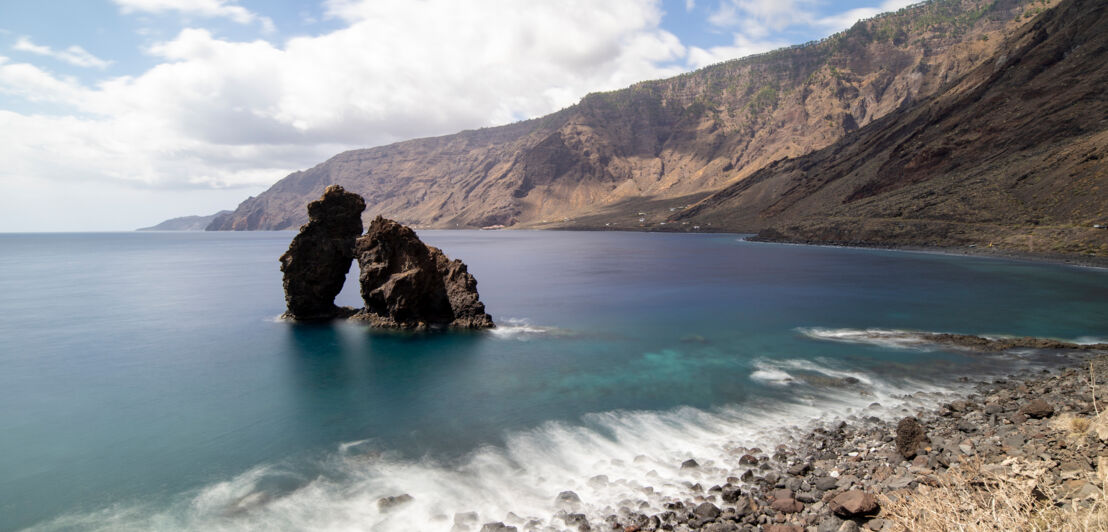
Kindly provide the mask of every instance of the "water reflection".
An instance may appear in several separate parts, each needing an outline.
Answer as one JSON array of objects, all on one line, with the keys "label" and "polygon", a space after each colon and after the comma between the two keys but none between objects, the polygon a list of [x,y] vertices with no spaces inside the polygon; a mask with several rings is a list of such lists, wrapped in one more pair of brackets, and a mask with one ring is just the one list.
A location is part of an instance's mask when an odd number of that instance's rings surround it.
[{"label": "water reflection", "polygon": [[[382,332],[357,324],[336,322],[319,324],[288,324],[287,346],[290,362],[287,374],[294,384],[296,430],[330,434],[326,441],[350,441],[368,439],[381,449],[400,449],[404,454],[419,455],[424,453],[462,451],[489,438],[459,426],[459,420],[484,407],[481,394],[465,393],[467,387],[480,385],[488,376],[478,362],[492,339],[485,333],[455,332],[418,333]],[[486,433],[496,435],[495,429]]]}]

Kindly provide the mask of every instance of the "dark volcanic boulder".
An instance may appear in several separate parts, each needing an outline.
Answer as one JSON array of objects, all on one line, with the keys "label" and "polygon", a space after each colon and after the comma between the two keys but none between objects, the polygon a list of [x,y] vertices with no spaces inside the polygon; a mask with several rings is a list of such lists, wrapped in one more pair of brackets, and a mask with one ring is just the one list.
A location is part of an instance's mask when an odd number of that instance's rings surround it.
[{"label": "dark volcanic boulder", "polygon": [[1023,406],[1018,412],[1032,418],[1043,418],[1048,417],[1054,414],[1054,407],[1042,399],[1035,399]]},{"label": "dark volcanic boulder", "polygon": [[897,451],[906,459],[910,459],[914,457],[930,442],[927,436],[924,428],[915,417],[905,417],[899,421],[896,430],[896,436],[895,440]]},{"label": "dark volcanic boulder", "polygon": [[493,323],[479,299],[475,278],[468,273],[466,265],[458,260],[451,261],[437,248],[426,246],[410,228],[379,216],[371,223],[365,235],[356,240],[355,256],[359,262],[361,293],[366,308],[355,317],[377,326],[392,328],[413,328],[446,327],[472,329],[493,327]]},{"label": "dark volcanic boulder", "polygon": [[359,195],[346,192],[341,186],[331,185],[325,191],[322,197],[308,204],[309,222],[302,226],[287,250],[280,258],[287,309],[285,316],[297,320],[319,320],[352,315],[353,309],[336,308],[334,300],[341,290],[354,255],[355,240],[362,231],[361,213],[365,210],[365,202]]}]

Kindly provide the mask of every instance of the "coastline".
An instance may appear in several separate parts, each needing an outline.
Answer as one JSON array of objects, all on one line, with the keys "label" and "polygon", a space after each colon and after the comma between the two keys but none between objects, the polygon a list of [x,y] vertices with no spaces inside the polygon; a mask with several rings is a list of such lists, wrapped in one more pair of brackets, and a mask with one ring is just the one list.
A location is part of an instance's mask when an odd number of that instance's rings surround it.
[{"label": "coastline", "polygon": [[[714,486],[692,486],[701,495],[668,503],[664,512],[648,515],[624,508],[605,517],[605,523],[590,525],[584,515],[562,512],[559,516],[570,530],[611,529],[627,532],[674,530],[804,532],[922,530],[944,522],[953,530],[989,514],[988,508],[958,510],[941,506],[977,488],[1013,490],[1005,496],[1022,496],[1023,512],[1073,525],[1076,531],[1108,525],[1104,490],[1108,464],[1108,419],[1100,400],[1108,397],[1108,353],[1074,356],[1056,368],[979,382],[967,396],[898,420],[862,416],[816,428],[772,450],[738,448],[745,470],[733,472]],[[491,522],[482,531],[510,531],[512,527]],[[682,467],[699,467],[693,459]],[[981,529],[993,529],[986,521]]]},{"label": "coastline", "polygon": [[958,256],[967,256],[1026,262],[1052,264],[1099,269],[1108,269],[1108,257],[1089,255],[1076,255],[1037,253],[996,248],[966,247],[934,247],[888,244],[851,244],[785,241],[762,239],[752,235],[744,238],[746,242],[809,246],[898,251]]},{"label": "coastline", "polygon": [[945,246],[926,246],[879,243],[870,244],[862,243],[844,243],[809,241],[783,240],[760,238],[757,233],[737,231],[719,228],[703,228],[698,230],[676,229],[667,229],[655,227],[634,228],[581,226],[577,227],[558,226],[543,228],[530,227],[520,228],[504,228],[511,230],[606,232],[689,234],[731,234],[741,238],[747,242],[807,246],[900,251],[959,256],[968,256],[1037,263],[1084,267],[1098,269],[1108,269],[1108,256],[1047,253],[1038,253],[991,247]]}]

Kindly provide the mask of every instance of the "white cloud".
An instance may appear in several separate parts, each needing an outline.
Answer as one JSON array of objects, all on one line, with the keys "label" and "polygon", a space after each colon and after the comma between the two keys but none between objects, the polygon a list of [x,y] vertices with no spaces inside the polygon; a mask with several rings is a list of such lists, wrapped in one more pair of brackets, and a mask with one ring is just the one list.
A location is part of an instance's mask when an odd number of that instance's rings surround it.
[{"label": "white cloud", "polygon": [[[279,45],[264,41],[238,42],[222,39],[203,29],[187,29],[146,51],[160,63],[139,75],[109,78],[93,85],[58,76],[28,63],[0,61],[0,92],[53,106],[51,114],[32,115],[0,110],[0,180],[31,176],[43,180],[124,183],[146,188],[258,187],[269,184],[292,171],[313,165],[342,150],[502,123],[545,114],[572,104],[589,91],[621,88],[637,81],[680,73],[686,50],[675,36],[659,28],[661,13],[655,0],[616,0],[598,5],[588,0],[531,2],[526,6],[499,0],[459,3],[452,0],[368,0],[364,2],[330,2],[328,14],[341,19],[346,27],[320,36],[295,38]],[[169,5],[149,0],[143,6]]]},{"label": "white cloud", "polygon": [[68,104],[81,104],[88,92],[71,78],[59,78],[33,65],[25,63],[12,63],[7,57],[0,61],[0,93],[16,96],[32,102],[46,102]]},{"label": "white cloud", "polygon": [[20,37],[12,47],[13,50],[31,53],[56,59],[72,65],[80,67],[106,69],[112,62],[98,58],[80,46],[72,45],[63,50],[55,50],[48,46],[35,44],[28,37]]},{"label": "white cloud", "polygon": [[691,12],[695,7],[695,0],[685,0],[685,5],[686,11],[690,11]]},{"label": "white cloud", "polygon": [[226,18],[240,24],[251,24],[257,22],[262,26],[263,31],[270,32],[274,31],[275,27],[271,19],[256,14],[241,6],[235,4],[233,0],[113,0],[124,14],[138,12],[159,14],[170,12],[176,12],[186,15],[191,15],[214,18]]},{"label": "white cloud", "polygon": [[852,26],[857,22],[861,20],[870,18],[884,12],[896,11],[902,8],[919,3],[919,0],[887,0],[879,6],[871,8],[858,8],[839,13],[821,18],[816,21],[818,25],[823,27],[832,32],[844,30]]},{"label": "white cloud", "polygon": [[740,27],[751,36],[763,36],[772,31],[778,31],[789,26],[810,24],[818,0],[722,0],[710,16],[708,21],[713,25],[724,28]]},{"label": "white cloud", "polygon": [[721,46],[705,49],[698,47],[691,47],[688,54],[688,63],[695,68],[699,68],[737,58],[768,52],[789,45],[785,42],[773,40],[765,41],[754,41],[741,34],[735,34],[734,44],[730,46]]},{"label": "white cloud", "polygon": [[862,7],[828,15],[817,15],[823,0],[720,0],[709,15],[708,22],[719,29],[732,32],[734,44],[706,49],[694,47],[689,50],[689,64],[699,67],[756,53],[761,53],[792,44],[774,37],[783,31],[800,30],[810,34],[824,34],[836,32],[848,28],[858,21],[884,12],[893,11],[919,2],[921,0],[885,0],[875,7]]}]

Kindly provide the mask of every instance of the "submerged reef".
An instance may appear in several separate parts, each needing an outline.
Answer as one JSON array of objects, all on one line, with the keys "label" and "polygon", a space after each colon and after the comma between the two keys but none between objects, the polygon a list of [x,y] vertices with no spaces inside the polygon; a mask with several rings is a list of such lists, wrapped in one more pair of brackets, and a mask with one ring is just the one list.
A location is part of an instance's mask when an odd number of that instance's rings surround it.
[{"label": "submerged reef", "polygon": [[[286,318],[302,321],[350,318],[384,328],[407,329],[449,328],[464,329],[492,328],[494,324],[479,297],[476,280],[462,261],[449,259],[440,249],[425,245],[410,228],[379,216],[371,224],[367,233],[359,237],[363,227],[360,214],[365,210],[365,202],[359,195],[347,192],[340,186],[330,185],[321,198],[308,204],[309,223],[304,225],[280,259],[287,307]],[[366,308],[358,309],[335,306],[334,300],[341,290],[351,263],[356,257],[358,261],[360,290]]]}]

